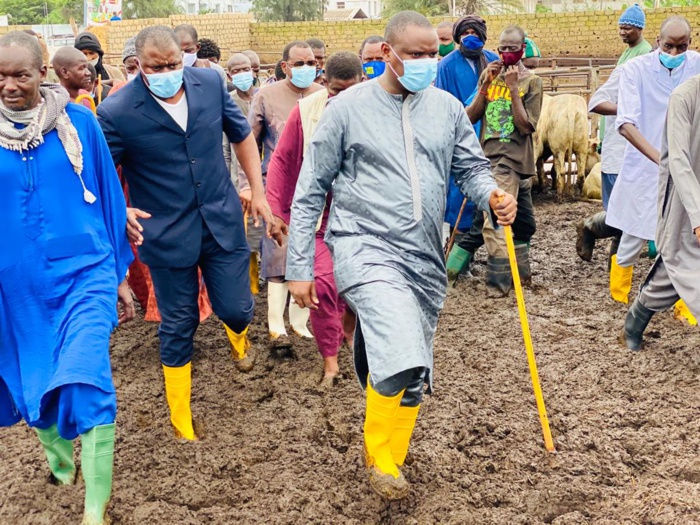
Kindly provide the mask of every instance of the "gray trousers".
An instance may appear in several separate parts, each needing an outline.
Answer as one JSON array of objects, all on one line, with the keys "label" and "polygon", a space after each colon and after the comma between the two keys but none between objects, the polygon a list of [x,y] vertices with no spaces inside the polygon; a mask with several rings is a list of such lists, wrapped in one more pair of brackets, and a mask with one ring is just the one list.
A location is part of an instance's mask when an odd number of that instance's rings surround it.
[{"label": "gray trousers", "polygon": [[646,308],[655,312],[665,311],[674,306],[680,298],[673,285],[661,256],[659,255],[656,260],[640,290],[638,298],[639,302]]}]

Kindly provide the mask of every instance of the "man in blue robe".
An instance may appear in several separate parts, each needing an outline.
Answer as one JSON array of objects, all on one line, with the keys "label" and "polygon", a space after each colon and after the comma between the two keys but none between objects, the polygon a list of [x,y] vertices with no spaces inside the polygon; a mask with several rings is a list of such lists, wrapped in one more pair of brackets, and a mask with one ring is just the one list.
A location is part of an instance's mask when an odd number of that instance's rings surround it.
[{"label": "man in blue robe", "polygon": [[[109,336],[118,323],[134,318],[133,302],[125,278],[132,256],[126,236],[126,211],[124,199],[105,139],[92,113],[84,107],[69,102],[69,94],[58,85],[42,84],[47,72],[37,40],[23,32],[12,32],[0,38],[0,186],[0,212],[5,250],[0,251],[0,426],[11,426],[23,419],[36,431],[43,446],[55,484],[73,484],[76,479],[72,440],[80,435],[82,446],[81,466],[86,488],[83,524],[103,524],[105,509],[111,493],[117,395],[112,382],[109,355]],[[117,300],[123,311],[118,317]]]}]

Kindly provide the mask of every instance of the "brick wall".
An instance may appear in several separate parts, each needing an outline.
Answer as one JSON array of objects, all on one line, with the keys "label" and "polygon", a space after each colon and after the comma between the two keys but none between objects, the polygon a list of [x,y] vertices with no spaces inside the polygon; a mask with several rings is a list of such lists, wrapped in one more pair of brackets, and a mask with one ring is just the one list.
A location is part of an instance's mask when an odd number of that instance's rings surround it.
[{"label": "brick wall", "polygon": [[[234,51],[251,48],[259,52],[263,62],[273,63],[278,59],[285,44],[293,40],[320,37],[327,45],[330,52],[341,50],[357,51],[364,38],[373,34],[383,34],[386,20],[362,20],[337,22],[253,23],[249,15],[232,14],[198,16],[178,15],[167,19],[147,20],[132,20],[115,23],[106,28],[103,43],[110,53],[120,53],[125,40],[147,25],[158,24],[174,26],[183,23],[190,23],[197,27],[201,37],[212,38],[218,42],[224,56]],[[485,17],[489,28],[489,38],[488,47],[494,48],[498,34],[507,24],[518,24],[536,41],[544,56],[566,56],[617,57],[625,49],[617,34],[617,28],[620,11],[588,11],[582,12],[502,15]],[[679,14],[688,18],[693,28],[693,47],[700,46],[700,7],[676,7],[647,11],[647,39],[653,42],[658,33],[661,22],[670,15]],[[433,19],[436,24],[443,19]]]},{"label": "brick wall", "polygon": [[251,16],[247,14],[211,14],[198,16],[184,15],[173,15],[168,18],[126,20],[109,24],[111,25],[89,29],[98,35],[107,53],[114,55],[121,55],[124,44],[130,37],[134,36],[143,28],[154,25],[165,25],[173,28],[181,24],[192,24],[197,30],[200,38],[213,38],[221,48],[224,59],[234,51],[248,49],[250,45],[250,36]]}]

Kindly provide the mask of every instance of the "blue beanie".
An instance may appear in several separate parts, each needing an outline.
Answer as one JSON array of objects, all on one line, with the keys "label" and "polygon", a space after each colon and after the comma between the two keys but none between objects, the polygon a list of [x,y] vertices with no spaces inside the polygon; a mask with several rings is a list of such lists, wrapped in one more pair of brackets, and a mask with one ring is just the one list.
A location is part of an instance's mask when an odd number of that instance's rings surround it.
[{"label": "blue beanie", "polygon": [[621,16],[618,23],[620,25],[628,25],[642,29],[646,28],[645,27],[645,15],[642,9],[638,4],[634,4],[625,10]]}]

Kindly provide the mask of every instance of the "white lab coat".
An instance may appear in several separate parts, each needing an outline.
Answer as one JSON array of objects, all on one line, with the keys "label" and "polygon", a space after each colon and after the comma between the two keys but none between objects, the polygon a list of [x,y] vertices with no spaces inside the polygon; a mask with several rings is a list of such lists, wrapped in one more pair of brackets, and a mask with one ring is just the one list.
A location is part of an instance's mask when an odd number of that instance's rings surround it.
[{"label": "white lab coat", "polygon": [[[633,124],[654,147],[660,149],[670,95],[675,88],[688,79],[700,73],[700,54],[694,51],[687,51],[687,57],[681,66],[670,71],[660,63],[658,50],[646,55],[638,57],[625,64],[621,71],[616,129],[627,123]],[[657,201],[659,178],[659,167],[648,159],[632,145],[628,143],[625,149],[621,168],[610,198],[607,212],[606,223],[631,235],[648,240],[654,240],[657,226]]]}]

